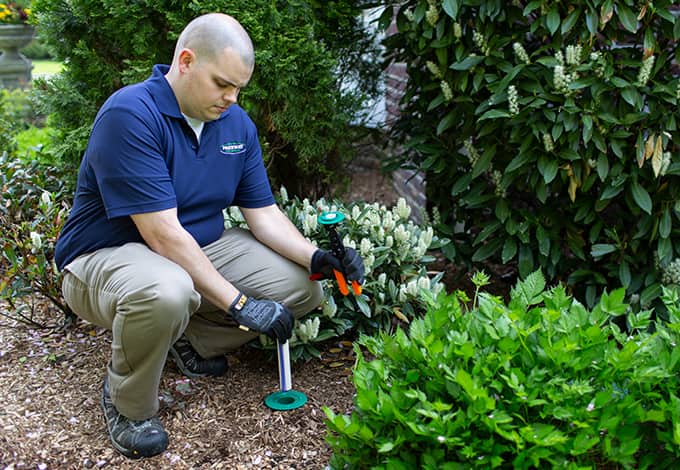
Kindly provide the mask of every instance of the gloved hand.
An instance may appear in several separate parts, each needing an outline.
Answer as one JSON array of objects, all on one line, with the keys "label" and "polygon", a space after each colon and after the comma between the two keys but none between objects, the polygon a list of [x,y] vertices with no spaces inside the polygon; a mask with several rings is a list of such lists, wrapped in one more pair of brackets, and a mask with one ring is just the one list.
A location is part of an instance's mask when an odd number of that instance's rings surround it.
[{"label": "gloved hand", "polygon": [[322,249],[318,249],[313,254],[310,267],[312,275],[316,279],[334,279],[333,269],[337,270],[344,274],[348,281],[356,281],[361,285],[364,281],[364,277],[365,269],[362,258],[357,251],[352,248],[345,248],[342,260],[338,259],[333,253]]},{"label": "gloved hand", "polygon": [[235,321],[244,326],[252,330],[263,333],[283,343],[291,337],[294,321],[294,317],[288,309],[279,303],[269,300],[259,300],[247,297],[241,293],[232,304],[229,309]]}]

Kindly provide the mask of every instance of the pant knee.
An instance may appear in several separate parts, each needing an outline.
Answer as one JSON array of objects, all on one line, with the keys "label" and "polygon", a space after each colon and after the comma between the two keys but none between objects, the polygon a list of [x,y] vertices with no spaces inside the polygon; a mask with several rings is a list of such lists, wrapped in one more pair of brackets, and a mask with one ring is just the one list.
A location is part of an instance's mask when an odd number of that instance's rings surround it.
[{"label": "pant knee", "polygon": [[141,291],[128,295],[127,309],[136,308],[147,312],[149,320],[153,322],[154,330],[160,333],[164,330],[173,331],[179,329],[183,330],[186,326],[192,313],[197,309],[200,302],[200,296],[194,289],[192,280],[186,272],[178,272],[170,275],[164,275],[163,279],[159,279]]}]

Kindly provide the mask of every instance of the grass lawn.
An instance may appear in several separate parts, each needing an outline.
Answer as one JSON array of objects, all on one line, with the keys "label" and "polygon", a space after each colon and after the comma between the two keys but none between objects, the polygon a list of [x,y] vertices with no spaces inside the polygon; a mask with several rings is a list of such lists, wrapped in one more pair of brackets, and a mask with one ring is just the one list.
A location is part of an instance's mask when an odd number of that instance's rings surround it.
[{"label": "grass lawn", "polygon": [[34,67],[32,71],[32,75],[35,76],[50,75],[58,73],[61,71],[63,65],[61,62],[46,60],[33,60],[32,63]]}]

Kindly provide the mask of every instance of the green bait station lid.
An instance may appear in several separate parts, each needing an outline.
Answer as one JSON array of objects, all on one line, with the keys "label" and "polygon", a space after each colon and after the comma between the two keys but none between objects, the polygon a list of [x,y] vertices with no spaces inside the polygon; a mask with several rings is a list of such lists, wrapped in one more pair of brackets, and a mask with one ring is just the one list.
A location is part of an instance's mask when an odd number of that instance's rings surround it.
[{"label": "green bait station lid", "polygon": [[304,405],[307,401],[307,397],[304,393],[294,390],[289,390],[287,391],[279,391],[269,394],[264,401],[269,408],[278,411],[284,411],[296,409]]},{"label": "green bait station lid", "polygon": [[318,223],[325,225],[332,225],[340,222],[344,220],[345,216],[341,212],[334,211],[330,212],[325,212],[318,216]]}]

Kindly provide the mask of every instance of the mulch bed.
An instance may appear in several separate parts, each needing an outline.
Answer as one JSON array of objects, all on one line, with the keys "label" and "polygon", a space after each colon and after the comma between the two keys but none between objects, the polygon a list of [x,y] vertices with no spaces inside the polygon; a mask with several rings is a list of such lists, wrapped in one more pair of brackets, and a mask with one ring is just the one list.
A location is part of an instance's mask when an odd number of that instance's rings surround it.
[{"label": "mulch bed", "polygon": [[109,358],[111,337],[109,332],[81,321],[66,330],[39,330],[4,319],[0,325],[0,395],[3,401],[0,411],[0,469],[116,468],[125,469],[191,468],[220,469],[269,468],[274,469],[324,469],[331,452],[324,440],[326,434],[324,406],[342,414],[351,410],[354,390],[349,371],[354,361],[347,343],[327,345],[321,359],[292,365],[293,387],[308,396],[308,403],[295,411],[272,411],[264,405],[263,398],[279,389],[276,358],[264,351],[247,346],[229,356],[230,372],[223,378],[187,379],[169,360],[164,373],[160,393],[161,406],[160,417],[170,436],[170,445],[164,453],[151,459],[129,460],[111,448],[99,402],[103,375]]}]

